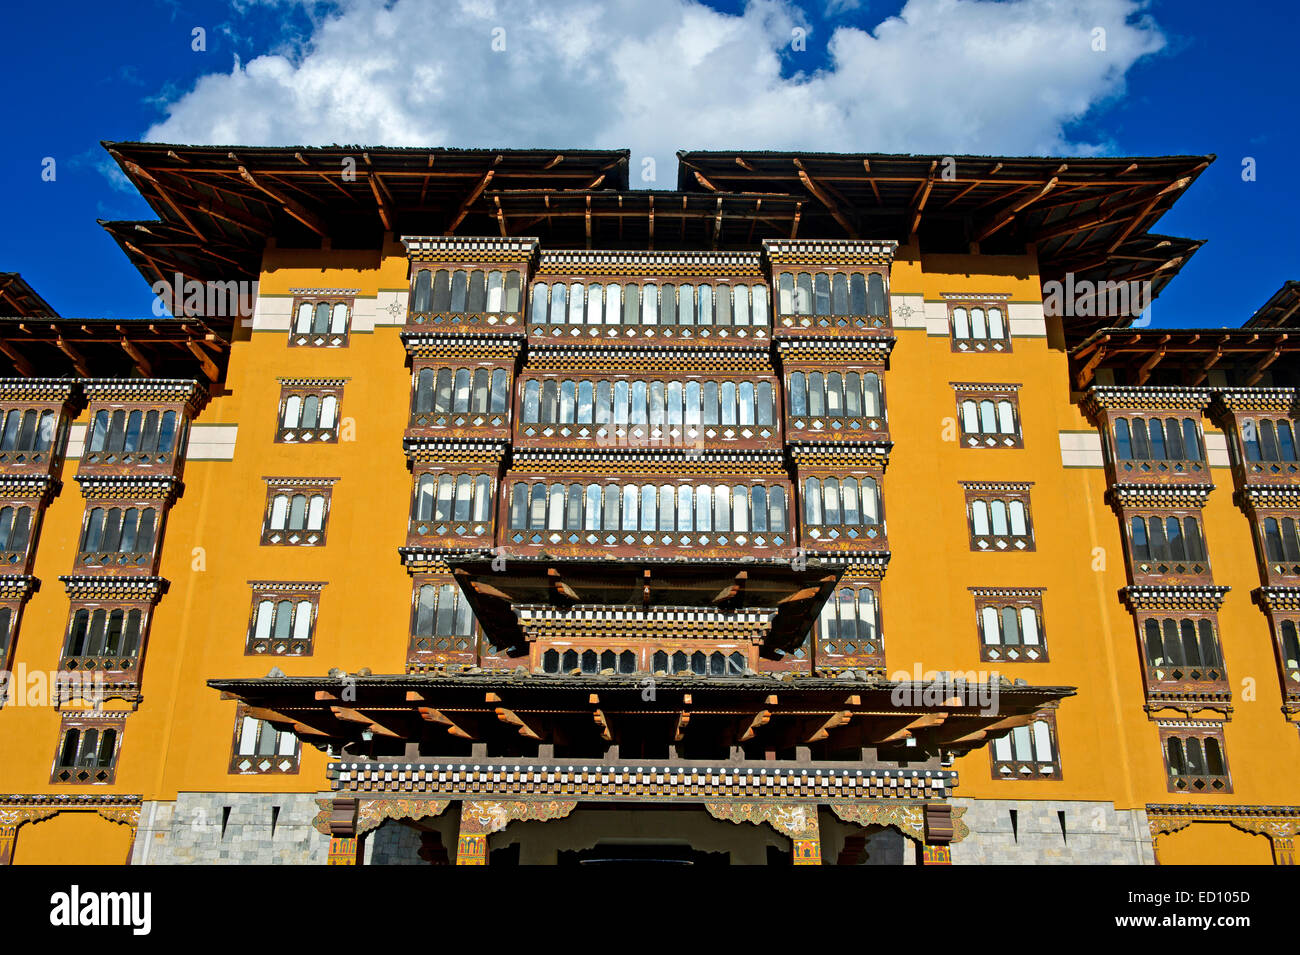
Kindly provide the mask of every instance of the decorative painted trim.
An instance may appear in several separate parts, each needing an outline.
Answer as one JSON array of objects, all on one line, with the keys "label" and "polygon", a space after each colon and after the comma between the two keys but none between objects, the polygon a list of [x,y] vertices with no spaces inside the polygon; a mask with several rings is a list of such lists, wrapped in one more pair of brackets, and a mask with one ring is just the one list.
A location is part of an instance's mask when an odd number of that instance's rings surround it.
[{"label": "decorative painted trim", "polygon": [[526,796],[533,798],[575,796],[585,801],[654,800],[694,798],[753,800],[796,797],[802,801],[877,799],[947,799],[956,784],[956,772],[945,770],[762,768],[723,765],[655,766],[526,763],[522,761],[493,765],[457,763],[330,763],[327,773],[333,791],[365,798],[372,793],[422,793],[450,797]]}]

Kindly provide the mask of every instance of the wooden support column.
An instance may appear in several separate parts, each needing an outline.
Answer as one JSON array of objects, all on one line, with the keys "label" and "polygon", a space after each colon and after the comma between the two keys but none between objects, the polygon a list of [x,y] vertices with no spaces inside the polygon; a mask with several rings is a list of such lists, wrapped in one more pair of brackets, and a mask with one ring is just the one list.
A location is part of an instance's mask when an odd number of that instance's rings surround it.
[{"label": "wooden support column", "polygon": [[357,865],[363,863],[363,849],[361,836],[357,832],[357,821],[359,806],[359,800],[352,798],[338,798],[333,801],[328,824],[331,839],[327,859],[327,865]]},{"label": "wooden support column", "polygon": [[821,848],[819,826],[817,815],[815,811],[810,814],[809,824],[801,834],[792,838],[792,857],[793,865],[811,865],[818,866],[822,865]]},{"label": "wooden support column", "polygon": [[1272,835],[1270,839],[1273,854],[1274,864],[1280,866],[1295,866],[1295,837],[1290,835]]},{"label": "wooden support column", "polygon": [[503,830],[512,821],[536,820],[545,821],[568,816],[577,805],[577,800],[515,801],[502,801],[494,799],[481,801],[462,801],[455,865],[486,865],[488,860],[487,840],[490,834]]},{"label": "wooden support column", "polygon": [[927,865],[952,865],[950,844],[955,832],[951,806],[946,803],[927,803],[924,808],[924,843],[922,849],[922,864]]},{"label": "wooden support column", "polygon": [[6,825],[0,826],[0,866],[12,865],[13,856],[19,824]]}]

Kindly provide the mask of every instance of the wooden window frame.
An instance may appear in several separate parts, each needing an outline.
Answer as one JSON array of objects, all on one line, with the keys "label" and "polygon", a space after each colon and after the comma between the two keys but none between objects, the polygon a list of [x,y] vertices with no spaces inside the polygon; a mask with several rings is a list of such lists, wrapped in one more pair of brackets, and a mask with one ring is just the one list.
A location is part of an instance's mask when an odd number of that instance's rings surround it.
[{"label": "wooden window frame", "polygon": [[[100,712],[93,715],[66,715],[62,717],[49,782],[56,785],[109,785],[115,783],[126,721],[125,715],[110,716]],[[95,767],[91,770],[61,764],[61,758],[67,733],[73,729],[80,730],[80,740],[84,741],[85,730],[96,729],[101,740],[104,731],[110,729],[115,731],[114,750],[107,767]]]},{"label": "wooden window frame", "polygon": [[[118,569],[155,573],[160,559],[169,503],[168,499],[136,497],[130,497],[123,494],[100,498],[88,498],[85,502],[82,521],[78,533],[76,555],[74,561],[74,573],[86,573]],[[97,508],[107,512],[116,509],[124,513],[129,509],[140,511],[151,508],[155,513],[152,546],[150,551],[82,551],[82,545],[86,538],[91,516]],[[109,554],[134,554],[137,558],[132,562],[124,563],[120,561],[107,560],[102,562],[88,559],[96,556]],[[137,516],[137,531],[140,524]]]},{"label": "wooden window frame", "polygon": [[[1147,697],[1158,696],[1156,702],[1185,695],[1209,703],[1209,694],[1230,699],[1231,685],[1226,670],[1221,632],[1217,612],[1213,610],[1177,609],[1142,609],[1134,610],[1139,654],[1143,669]],[[1155,621],[1160,632],[1163,646],[1165,621],[1173,621],[1181,644],[1183,621],[1191,621],[1199,648],[1200,624],[1202,620],[1209,621],[1219,662],[1217,666],[1195,667],[1185,664],[1167,664],[1158,669],[1150,662],[1147,647],[1147,621]],[[1194,675],[1190,673],[1175,677],[1175,671],[1199,671]],[[1166,676],[1160,670],[1170,671]]]},{"label": "wooden window frame", "polygon": [[[978,384],[952,383],[955,393],[959,444],[965,449],[1024,449],[1023,425],[1018,398],[1019,384]],[[966,431],[963,404],[966,400],[975,402],[978,418],[980,401],[992,401],[996,407],[999,402],[1006,401],[1011,404],[1014,428],[1010,435],[1002,432]]]},{"label": "wooden window frame", "polygon": [[[186,400],[154,401],[118,400],[101,398],[91,402],[86,414],[86,430],[77,474],[143,476],[181,476],[186,458],[193,406]],[[161,430],[161,417],[170,411],[176,415],[171,449],[166,450],[143,451],[91,450],[97,418],[101,413],[108,413],[110,424],[107,437],[113,437],[112,419],[120,411],[128,423],[132,414],[140,413],[142,424],[150,412],[158,413]]]},{"label": "wooden window frame", "polygon": [[[1226,752],[1223,725],[1194,721],[1171,722],[1158,723],[1161,756],[1164,766],[1168,792],[1189,795],[1208,795],[1217,796],[1233,793],[1233,788],[1230,763]],[[1205,750],[1205,741],[1211,739],[1217,741],[1222,759],[1224,771],[1222,775],[1210,774],[1177,776],[1173,773],[1168,754],[1168,742],[1172,737],[1185,741],[1191,738],[1200,740],[1203,754]],[[1188,784],[1182,787],[1177,784],[1179,780],[1187,780]]]},{"label": "wooden window frame", "polygon": [[[875,647],[869,652],[864,652],[859,637],[831,639],[822,632],[822,618],[825,612],[825,604],[814,622],[814,652],[817,669],[829,671],[854,670],[868,670],[883,673],[885,669],[885,652],[883,632],[883,615],[879,581],[862,579],[842,581],[833,588],[827,602],[837,601],[841,590],[848,589],[853,591],[856,606],[859,592],[866,591],[872,594],[875,613]],[[843,646],[849,642],[856,648],[851,652],[846,652]]]},{"label": "wooden window frame", "polygon": [[[886,368],[884,362],[869,362],[847,361],[835,364],[806,361],[783,361],[780,379],[782,401],[778,416],[783,422],[788,440],[888,440],[889,430],[888,417],[889,411],[886,390]],[[822,391],[826,393],[825,378],[832,373],[840,373],[842,378],[851,373],[857,374],[861,383],[867,375],[875,375],[879,384],[879,414],[849,416],[845,400],[845,414],[812,414],[810,397],[807,392],[811,385],[811,376],[817,372],[823,376]],[[804,375],[807,411],[803,414],[795,414],[793,399],[793,377],[797,374]]]},{"label": "wooden window frame", "polygon": [[[506,258],[498,261],[427,259],[412,261],[409,274],[407,305],[407,325],[428,330],[439,330],[445,326],[466,325],[504,330],[516,329],[526,325],[531,295],[530,268],[527,260]],[[459,270],[471,275],[476,272],[484,272],[485,305],[487,278],[494,270],[503,273],[503,297],[506,282],[505,273],[518,272],[520,276],[520,308],[514,311],[471,311],[467,309],[436,311],[432,309],[437,280],[437,273],[445,269],[451,277]],[[414,308],[418,275],[425,271],[430,273],[430,310],[418,311]],[[469,281],[467,277],[467,305]]]},{"label": "wooden window frame", "polygon": [[[484,463],[479,465],[463,465],[443,466],[432,464],[416,464],[413,468],[412,492],[408,510],[408,547],[424,540],[435,546],[462,544],[479,547],[490,546],[495,542],[495,520],[500,483],[497,465]],[[427,475],[434,477],[434,515],[426,520],[417,520],[416,515],[421,480]],[[437,519],[437,486],[445,474],[452,480],[452,517],[441,521]],[[462,475],[470,476],[469,518],[463,521],[455,519],[457,483]],[[473,515],[479,477],[488,477],[487,516],[482,520],[474,520]],[[466,533],[459,533],[456,528],[465,526]]]},{"label": "wooden window frame", "polygon": [[[1034,718],[1026,725],[1030,728],[1031,746],[1035,745],[1033,725],[1039,722],[1045,723],[1048,729],[1052,760],[1022,759],[1000,760],[995,756],[994,740],[988,744],[992,777],[994,780],[1013,781],[1046,780],[1058,781],[1063,778],[1059,735],[1054,711],[1046,711],[1035,714]],[[1043,772],[1043,767],[1050,767],[1051,772]],[[1009,740],[1015,729],[1006,734]],[[1030,772],[1023,772],[1026,768]]]},{"label": "wooden window frame", "polygon": [[0,403],[0,433],[1,435],[9,414],[16,411],[20,413],[35,412],[37,425],[45,412],[52,412],[55,416],[55,432],[49,449],[45,451],[19,450],[0,451],[0,474],[25,475],[58,475],[64,462],[71,423],[68,399],[27,401],[7,400]]},{"label": "wooden window frame", "polygon": [[[985,662],[1008,663],[1039,663],[1050,662],[1046,631],[1043,595],[1044,588],[969,588],[974,597],[976,634],[980,649],[980,659]],[[1039,642],[1035,648],[1038,652],[1036,656],[1026,650],[1018,657],[1006,652],[1008,647],[1019,648],[1033,647],[1022,642],[1018,644],[986,643],[983,612],[987,608],[994,608],[999,617],[999,642],[1002,638],[1001,609],[1014,608],[1017,615],[1017,625],[1020,626],[1020,610],[1032,609],[1036,616]]]},{"label": "wooden window frame", "polygon": [[[467,601],[462,589],[455,579],[445,575],[435,574],[426,575],[420,574],[413,577],[408,628],[408,669],[416,669],[429,663],[438,662],[471,665],[477,661],[480,647],[485,644],[486,638],[481,625],[470,606],[470,632],[466,637],[455,633],[441,635],[437,629],[437,608],[435,604],[434,630],[429,634],[417,633],[420,590],[426,586],[440,588],[446,585],[454,587],[460,601]],[[466,646],[458,647],[457,641],[465,641]],[[427,641],[427,646],[420,645]]]},{"label": "wooden window frame", "polygon": [[[337,478],[266,478],[267,492],[261,528],[260,542],[261,546],[323,546],[326,542],[332,507],[332,494]],[[310,498],[320,494],[324,499],[324,510],[320,530],[303,529],[299,530],[272,528],[271,523],[275,498],[281,494],[289,496],[291,508],[292,498],[300,493],[308,499],[306,515],[310,515]]]},{"label": "wooden window frame", "polygon": [[[1005,354],[1013,352],[1013,346],[1009,312],[1010,296],[984,296],[944,295],[947,314],[947,323],[950,349],[953,353],[968,354]],[[989,337],[978,339],[971,337],[957,338],[954,310],[958,308],[966,308],[968,315],[971,309],[977,308],[985,310],[987,328],[987,312],[989,308],[997,308],[1002,313],[1004,336],[1000,338]],[[968,347],[960,347],[962,342],[975,343]]]},{"label": "wooden window frame", "polygon": [[[301,767],[302,741],[296,735],[291,733],[295,741],[294,751],[292,755],[278,753],[267,756],[259,756],[255,754],[244,755],[239,752],[245,717],[250,715],[249,709],[245,703],[237,704],[231,743],[231,756],[227,771],[229,775],[297,775]],[[257,764],[258,760],[271,760],[270,766],[262,767]],[[248,761],[248,765],[240,765]]]},{"label": "wooden window frame", "polygon": [[[321,291],[296,293],[292,300],[287,343],[289,347],[326,348],[346,348],[350,345],[351,326],[355,313],[356,292],[343,293],[337,292]],[[331,323],[333,307],[338,304],[344,304],[347,308],[347,319],[342,333],[328,331],[323,333],[326,340],[312,341],[312,336],[322,334],[311,332],[301,333],[296,331],[299,309],[303,304],[309,304],[314,308],[322,303],[328,305],[331,310]]]},{"label": "wooden window frame", "polygon": [[[281,391],[276,413],[274,444],[306,444],[337,443],[339,436],[344,386],[342,381],[332,379],[316,381],[309,379],[281,379]],[[307,428],[299,426],[287,427],[284,422],[286,406],[291,396],[302,400],[313,396],[323,401],[327,397],[333,397],[336,401],[334,424],[328,428],[317,427]]]},{"label": "wooden window frame", "polygon": [[1284,703],[1284,709],[1294,721],[1300,714],[1300,666],[1290,668],[1286,666],[1285,648],[1283,642],[1283,624],[1288,621],[1296,628],[1297,639],[1300,643],[1300,609],[1274,609],[1269,612],[1270,628],[1274,644],[1275,656]]},{"label": "wooden window frame", "polygon": [[[1212,562],[1209,557],[1209,544],[1207,539],[1203,508],[1192,505],[1179,506],[1156,507],[1138,506],[1121,508],[1122,524],[1121,532],[1132,582],[1136,584],[1169,583],[1212,584]],[[1134,552],[1134,543],[1132,537],[1132,519],[1141,517],[1146,523],[1149,549],[1150,545],[1150,520],[1157,517],[1166,522],[1169,517],[1177,518],[1181,526],[1186,518],[1190,517],[1196,520],[1201,538],[1201,546],[1206,556],[1204,560],[1185,559],[1180,561],[1150,557],[1140,563]],[[1197,565],[1205,565],[1198,571]]]},{"label": "wooden window frame", "polygon": [[[411,387],[407,427],[408,432],[426,433],[443,438],[479,438],[489,435],[507,437],[514,419],[514,401],[517,377],[513,360],[497,358],[473,359],[439,359],[417,358],[412,361]],[[453,408],[456,372],[466,369],[470,379],[470,410],[415,411],[419,390],[419,377],[426,369],[433,373],[433,396],[436,407],[438,374],[444,370],[450,373]],[[488,371],[488,411],[473,411],[473,377],[478,370]],[[505,408],[500,411],[491,411],[492,379],[497,371],[505,371]]]},{"label": "wooden window frame", "polygon": [[[1032,514],[1031,495],[1032,482],[1010,483],[978,482],[964,482],[965,511],[970,551],[980,553],[1030,553],[1036,551],[1036,532]],[[1010,504],[1017,501],[1023,504],[1025,515],[1026,535],[1020,536],[1011,534],[1001,535],[993,533],[991,521],[991,506],[994,501],[1002,501],[1008,508],[1008,531],[1010,531]],[[977,534],[974,521],[973,503],[981,501],[990,508],[990,532],[985,535]],[[978,546],[985,541],[989,544],[984,547]],[[1017,546],[1017,542],[1021,542],[1024,546]]]},{"label": "wooden window frame", "polygon": [[[773,266],[770,290],[770,314],[776,330],[783,331],[832,332],[892,328],[891,270],[889,266],[855,266],[783,263]],[[882,278],[885,315],[871,315],[868,311],[858,314],[851,312],[840,314],[833,311],[834,279],[835,275],[844,275],[849,285],[850,301],[853,275],[862,275],[865,285],[865,294],[869,299],[870,277],[874,273]],[[808,274],[812,283],[813,311],[802,313],[793,310],[787,313],[782,310],[780,304],[782,278],[787,274],[793,276],[792,285],[796,291],[799,286],[798,276]],[[824,273],[831,277],[832,312],[820,315],[815,312],[816,276]]]},{"label": "wooden window frame", "polygon": [[[244,656],[311,657],[314,653],[320,607],[321,590],[325,584],[318,582],[290,582],[248,581],[252,592],[248,628]],[[306,637],[301,639],[291,635],[283,640],[273,635],[257,638],[258,611],[260,604],[268,600],[275,604],[288,599],[294,606],[293,612],[296,616],[298,605],[305,601],[311,604],[311,616]]]},{"label": "wooden window frame", "polygon": [[[87,597],[75,597],[71,600],[59,650],[60,669],[64,671],[87,674],[87,678],[97,672],[112,682],[138,683],[146,652],[155,601],[150,599],[127,599]],[[134,610],[140,611],[140,628],[134,653],[70,655],[72,633],[77,613],[86,610],[92,621],[95,611],[103,610],[107,617],[117,610],[123,611],[124,619]]]}]

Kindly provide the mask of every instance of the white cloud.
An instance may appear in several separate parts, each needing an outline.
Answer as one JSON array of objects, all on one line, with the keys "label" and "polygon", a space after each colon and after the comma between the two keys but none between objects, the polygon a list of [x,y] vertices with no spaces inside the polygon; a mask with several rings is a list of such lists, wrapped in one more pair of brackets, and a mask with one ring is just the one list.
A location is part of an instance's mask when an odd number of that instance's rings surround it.
[{"label": "white cloud", "polygon": [[[262,55],[225,74],[209,74],[167,108],[168,117],[147,132],[146,139],[169,142],[240,144],[330,144],[632,148],[634,175],[642,155],[657,157],[660,187],[671,185],[674,151],[679,148],[746,148],[1035,154],[1097,152],[1099,144],[1071,140],[1066,127],[1124,90],[1125,75],[1136,61],[1163,48],[1164,37],[1136,0],[910,0],[900,13],[869,30],[839,25],[828,38],[809,34],[807,53],[791,50],[792,30],[809,26],[799,7],[781,0],[751,0],[740,15],[725,14],[690,0],[612,3],[591,0],[345,0],[336,14],[320,19],[302,56]],[[504,27],[505,51],[493,51],[494,30]],[[1105,51],[1094,51],[1094,29],[1105,29]]]}]

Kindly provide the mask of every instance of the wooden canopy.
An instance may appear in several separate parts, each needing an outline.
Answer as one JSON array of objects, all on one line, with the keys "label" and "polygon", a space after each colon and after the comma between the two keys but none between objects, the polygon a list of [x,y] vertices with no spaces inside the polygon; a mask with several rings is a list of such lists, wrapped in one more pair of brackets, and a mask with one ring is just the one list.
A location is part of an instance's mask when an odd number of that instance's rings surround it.
[{"label": "wooden canopy", "polygon": [[1252,317],[1246,321],[1245,327],[1252,328],[1267,327],[1271,328],[1300,326],[1300,281],[1291,280],[1286,282],[1264,305],[1260,307]]},{"label": "wooden canopy", "polygon": [[1276,385],[1300,386],[1300,368],[1296,360],[1300,347],[1300,334],[1290,329],[1259,326],[1247,328],[1143,330],[1104,327],[1069,351],[1073,386],[1080,392],[1093,384],[1099,369],[1112,369],[1115,385],[1179,385],[1191,387],[1205,384],[1211,370],[1225,371],[1230,386],[1255,386],[1270,368]]},{"label": "wooden canopy", "polygon": [[229,352],[229,338],[198,319],[164,319],[119,321],[101,319],[55,318],[50,319],[0,316],[0,377],[135,377],[190,378],[211,384],[223,379]]},{"label": "wooden canopy", "polygon": [[[1150,280],[1157,295],[1201,243],[1147,232],[1215,157],[1081,159],[756,152],[681,152],[676,192],[630,190],[627,150],[469,150],[362,147],[243,147],[105,142],[105,147],[160,218],[157,222],[102,222],[150,283],[178,272],[197,280],[255,279],[267,241],[300,248],[328,241],[334,248],[378,248],[384,234],[537,236],[554,248],[757,248],[765,238],[920,238],[927,252],[1023,252],[1027,244],[1036,244],[1044,281],[1072,272],[1077,280]],[[1101,324],[1124,324],[1129,315],[1070,320],[1066,328],[1077,341]]]},{"label": "wooden canopy", "polygon": [[0,315],[9,315],[25,317],[58,318],[58,313],[16,272],[0,273]]},{"label": "wooden canopy", "polygon": [[317,746],[360,744],[367,732],[379,751],[401,756],[407,744],[420,744],[422,754],[439,755],[481,741],[501,750],[530,741],[555,744],[595,755],[613,743],[624,757],[673,745],[688,753],[742,746],[771,753],[813,744],[820,752],[875,747],[879,756],[921,761],[942,751],[960,755],[1022,724],[1076,691],[1070,687],[1037,687],[1007,683],[984,687],[986,706],[977,704],[978,685],[947,682],[932,685],[817,678],[782,680],[766,676],[719,678],[658,677],[648,697],[644,677],[575,677],[465,673],[454,675],[372,675],[209,680],[208,685],[249,706],[249,715],[292,731]]},{"label": "wooden canopy", "polygon": [[[843,568],[810,560],[806,569],[796,570],[786,561],[748,561],[558,560],[551,558],[510,558],[507,573],[494,572],[492,557],[447,555],[443,555],[479,621],[496,645],[521,648],[526,644],[517,613],[517,607],[547,605],[566,608],[576,604],[626,608],[692,607],[731,611],[759,608],[774,610],[764,644],[765,652],[785,652],[801,642],[843,573]],[[408,564],[416,557],[412,549],[406,549]]]}]

